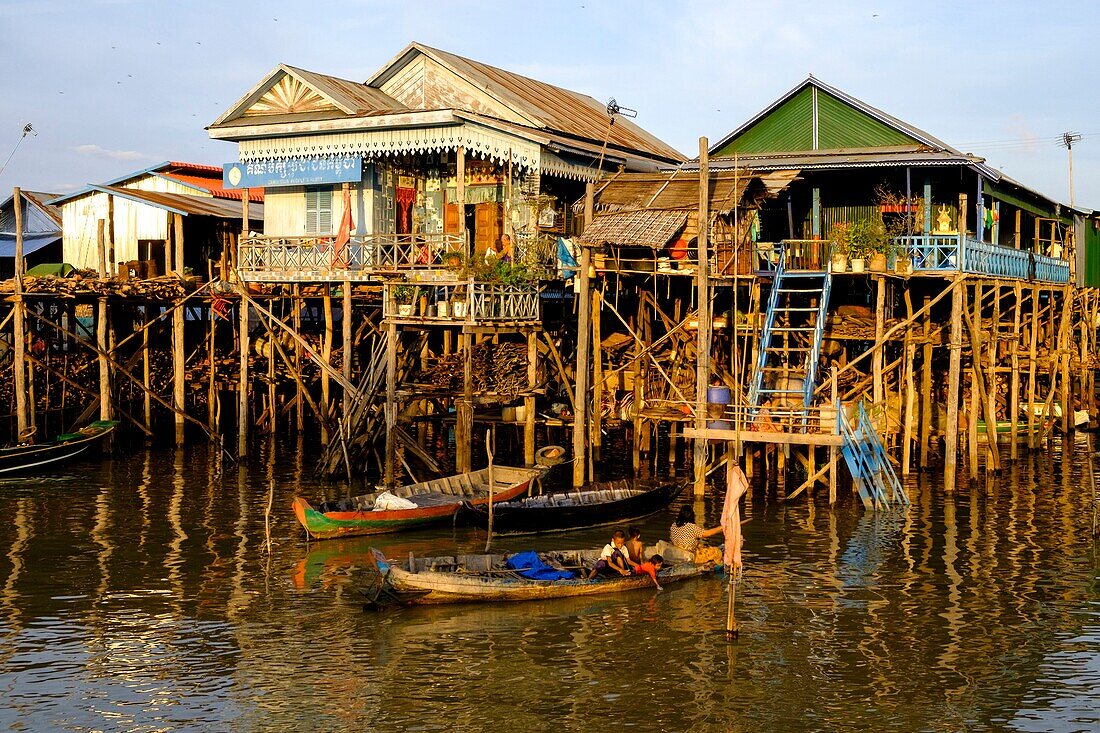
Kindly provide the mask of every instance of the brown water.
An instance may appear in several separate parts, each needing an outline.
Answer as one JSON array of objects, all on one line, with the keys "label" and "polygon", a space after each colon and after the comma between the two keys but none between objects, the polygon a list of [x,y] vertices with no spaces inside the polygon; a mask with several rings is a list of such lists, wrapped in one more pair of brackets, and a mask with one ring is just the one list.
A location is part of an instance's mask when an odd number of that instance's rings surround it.
[{"label": "brown water", "polygon": [[[931,475],[911,482],[912,509],[875,516],[849,500],[832,510],[820,502],[767,503],[759,496],[747,507],[745,576],[738,588],[739,642],[726,644],[724,586],[716,577],[610,598],[363,612],[357,589],[364,583],[367,547],[377,543],[394,556],[473,550],[484,544],[484,535],[450,527],[413,534],[307,544],[287,507],[294,492],[318,493],[300,459],[217,471],[203,448],[146,453],[45,477],[0,483],[0,726],[30,731],[289,730],[745,731],[866,730],[1100,730],[1100,596],[1086,453],[1081,440],[1074,455],[1064,459],[1058,444],[987,484],[946,498]],[[511,549],[597,546],[606,529],[544,538],[500,540],[494,547]],[[664,538],[673,510],[643,522],[644,540]],[[265,511],[274,486],[270,555],[265,548]],[[721,500],[704,507],[712,521]]]}]

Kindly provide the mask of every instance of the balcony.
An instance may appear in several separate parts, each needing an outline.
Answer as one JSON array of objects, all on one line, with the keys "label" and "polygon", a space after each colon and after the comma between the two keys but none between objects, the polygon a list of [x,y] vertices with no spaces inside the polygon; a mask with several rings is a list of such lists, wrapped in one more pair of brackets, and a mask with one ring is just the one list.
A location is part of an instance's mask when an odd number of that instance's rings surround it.
[{"label": "balcony", "polygon": [[499,283],[471,281],[440,280],[429,284],[387,281],[384,288],[383,313],[386,320],[407,324],[440,325],[495,325],[540,323],[539,298],[539,287],[537,283],[510,285]]},{"label": "balcony", "polygon": [[465,248],[461,234],[374,234],[370,235],[353,235],[346,245],[337,248],[334,237],[297,237],[255,236],[243,240],[238,249],[238,275],[244,282],[329,282],[370,280],[374,275],[393,274],[414,270],[444,270],[461,261]]},{"label": "balcony", "polygon": [[[957,272],[1051,283],[1067,283],[1070,277],[1070,270],[1068,261],[1013,248],[981,242],[961,235],[917,235],[896,238],[898,252],[906,251],[911,259],[914,273],[928,274]],[[755,244],[755,268],[757,273],[769,273],[775,271],[781,249],[785,252],[785,267],[789,270],[821,271],[830,264],[830,243],[823,240],[784,240],[778,243],[762,242]]]}]

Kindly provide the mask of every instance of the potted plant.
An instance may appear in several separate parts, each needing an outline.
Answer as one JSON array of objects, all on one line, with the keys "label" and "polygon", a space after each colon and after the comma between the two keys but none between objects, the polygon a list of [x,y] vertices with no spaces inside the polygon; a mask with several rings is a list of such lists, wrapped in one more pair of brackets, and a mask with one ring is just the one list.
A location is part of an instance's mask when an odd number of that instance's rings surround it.
[{"label": "potted plant", "polygon": [[416,289],[412,285],[400,284],[393,287],[390,295],[397,306],[397,312],[398,316],[410,317],[413,313],[413,302]]},{"label": "potted plant", "polygon": [[847,222],[837,222],[830,228],[830,248],[831,270],[835,273],[842,273],[846,270],[849,256],[849,226]]},{"label": "potted plant", "polygon": [[888,243],[881,222],[873,219],[862,219],[851,223],[849,229],[849,253],[853,272],[863,272],[866,259],[871,258],[870,267],[873,271],[885,271]]}]

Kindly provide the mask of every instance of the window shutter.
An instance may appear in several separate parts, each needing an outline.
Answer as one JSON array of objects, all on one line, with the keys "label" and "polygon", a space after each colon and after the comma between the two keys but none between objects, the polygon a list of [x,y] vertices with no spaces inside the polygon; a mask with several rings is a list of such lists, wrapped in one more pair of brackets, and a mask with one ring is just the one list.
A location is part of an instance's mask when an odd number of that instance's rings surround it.
[{"label": "window shutter", "polygon": [[317,207],[318,191],[307,189],[305,193],[306,210],[305,229],[307,233],[313,234],[318,232],[318,215]]},{"label": "window shutter", "polygon": [[319,232],[325,234],[329,234],[333,232],[332,219],[332,188],[317,191],[318,196],[317,213]]}]

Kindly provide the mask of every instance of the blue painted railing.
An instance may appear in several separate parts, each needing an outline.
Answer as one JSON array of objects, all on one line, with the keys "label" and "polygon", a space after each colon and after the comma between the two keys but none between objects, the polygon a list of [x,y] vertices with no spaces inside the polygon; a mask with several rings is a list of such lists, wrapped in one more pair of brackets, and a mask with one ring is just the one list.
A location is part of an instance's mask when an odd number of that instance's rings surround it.
[{"label": "blue painted railing", "polygon": [[959,235],[898,236],[895,242],[909,254],[915,271],[956,271],[1000,277],[1036,280],[1046,282],[1064,283],[1069,281],[1070,270],[1068,261],[1017,249],[983,242]]},{"label": "blue painted railing", "polygon": [[[960,272],[1054,283],[1067,283],[1070,277],[1069,263],[1065,260],[979,241],[958,235],[917,235],[896,237],[898,251],[907,251],[916,272]],[[763,273],[775,272],[782,252],[785,256],[786,269],[823,270],[831,255],[829,243],[824,241],[784,240],[777,243],[756,243],[756,271]]]}]

